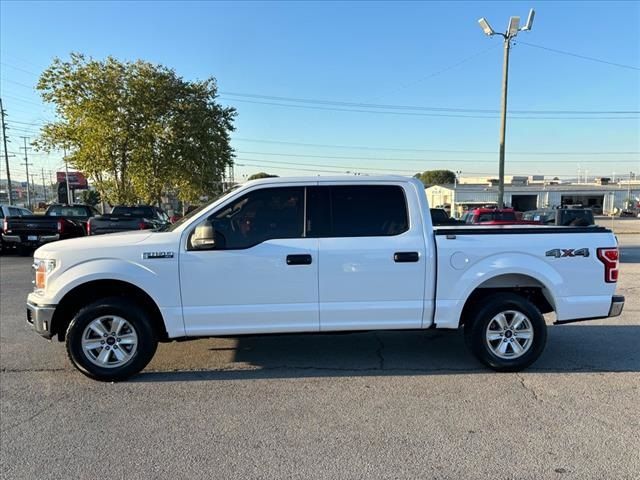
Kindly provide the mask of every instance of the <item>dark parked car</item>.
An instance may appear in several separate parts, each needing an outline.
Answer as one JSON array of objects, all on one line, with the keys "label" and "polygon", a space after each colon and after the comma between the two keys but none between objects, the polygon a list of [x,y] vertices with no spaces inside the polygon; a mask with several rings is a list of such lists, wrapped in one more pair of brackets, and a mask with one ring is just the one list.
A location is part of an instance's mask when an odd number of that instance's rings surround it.
[{"label": "dark parked car", "polygon": [[25,254],[45,243],[70,238],[80,237],[86,235],[86,227],[87,219],[98,213],[93,207],[82,205],[51,205],[43,215],[32,215],[16,217],[5,217],[3,224],[2,239],[5,244],[10,244],[19,249],[21,253]]},{"label": "dark parked car", "polygon": [[113,208],[112,213],[98,216],[90,219],[88,231],[89,235],[95,235],[135,230],[154,229],[164,227],[170,224],[169,218],[165,212],[155,206],[117,206]]},{"label": "dark parked car", "polygon": [[438,208],[431,208],[430,210],[431,218],[433,226],[439,226],[446,225],[451,226],[456,225],[460,225],[463,223],[451,217],[447,214],[446,209]]},{"label": "dark parked car", "polygon": [[536,222],[546,225],[569,226],[589,226],[595,224],[594,216],[592,210],[588,208],[561,208],[557,209],[544,209],[529,211],[524,213],[523,218],[525,220]]}]

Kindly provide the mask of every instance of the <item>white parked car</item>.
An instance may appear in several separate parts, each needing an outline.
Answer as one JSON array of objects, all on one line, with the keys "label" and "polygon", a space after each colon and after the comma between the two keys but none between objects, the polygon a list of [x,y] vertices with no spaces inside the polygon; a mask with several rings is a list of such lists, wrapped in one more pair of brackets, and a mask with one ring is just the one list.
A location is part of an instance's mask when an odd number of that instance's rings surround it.
[{"label": "white parked car", "polygon": [[65,340],[71,362],[86,375],[99,380],[121,380],[143,369],[154,355],[158,341],[211,336],[294,332],[321,332],[398,329],[464,329],[468,345],[479,360],[495,370],[517,371],[535,362],[545,346],[547,329],[542,313],[553,312],[558,323],[620,315],[625,298],[615,295],[619,251],[613,233],[601,227],[490,226],[449,226],[433,229],[423,185],[418,180],[401,177],[351,177],[273,178],[249,182],[162,231],[136,231],[123,234],[66,240],[43,246],[35,252],[35,291],[28,296],[28,321],[40,335]]}]

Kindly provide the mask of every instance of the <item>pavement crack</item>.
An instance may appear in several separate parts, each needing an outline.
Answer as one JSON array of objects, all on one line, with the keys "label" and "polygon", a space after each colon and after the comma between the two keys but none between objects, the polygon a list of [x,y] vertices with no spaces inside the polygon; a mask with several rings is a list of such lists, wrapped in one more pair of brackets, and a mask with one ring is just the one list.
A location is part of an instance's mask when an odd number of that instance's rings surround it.
[{"label": "pavement crack", "polygon": [[3,434],[15,429],[16,428],[29,422],[47,411],[70,396],[70,394],[64,394],[59,398],[55,400],[41,409],[37,411],[25,419],[18,422],[2,430]]},{"label": "pavement crack", "polygon": [[383,353],[385,347],[384,343],[380,337],[376,332],[374,335],[378,343],[378,347],[376,351],[376,354],[379,360],[379,368],[380,370],[384,370],[384,365],[385,361]]},{"label": "pavement crack", "polygon": [[53,372],[66,371],[70,369],[64,368],[27,368],[23,369],[17,368],[16,369],[12,368],[0,368],[0,372],[5,373],[11,373],[34,372]]},{"label": "pavement crack", "polygon": [[538,394],[534,388],[527,385],[524,378],[521,374],[517,373],[516,372],[516,377],[518,378],[521,385],[527,392],[531,393],[536,401],[540,403],[543,403],[543,401]]}]

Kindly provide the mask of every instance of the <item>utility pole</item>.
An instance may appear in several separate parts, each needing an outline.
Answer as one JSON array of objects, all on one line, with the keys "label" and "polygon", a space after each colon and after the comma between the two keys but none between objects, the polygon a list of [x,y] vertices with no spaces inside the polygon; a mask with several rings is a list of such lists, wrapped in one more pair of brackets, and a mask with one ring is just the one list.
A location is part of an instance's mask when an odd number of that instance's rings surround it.
[{"label": "utility pole", "polygon": [[63,149],[65,168],[65,176],[67,195],[67,202],[69,205],[73,205],[73,200],[71,197],[69,181],[68,162],[67,160],[66,147]]},{"label": "utility pole", "polygon": [[47,197],[48,197],[47,193],[47,189],[45,181],[44,168],[42,168],[41,171],[42,182],[44,199],[44,203],[47,203]]},{"label": "utility pole", "polygon": [[23,136],[25,137],[21,137],[24,141],[24,157],[25,163],[21,165],[26,167],[27,189],[27,201],[29,210],[33,210],[31,203],[30,187],[29,180],[29,166],[33,165],[28,163],[28,157],[27,153],[28,149],[27,144],[29,137]]},{"label": "utility pole", "polygon": [[32,173],[30,174],[31,178],[31,184],[33,189],[34,203],[34,210],[37,206],[38,196],[35,181],[34,179],[35,175],[36,174]]},{"label": "utility pole", "polygon": [[488,22],[484,17],[479,19],[478,22],[486,35],[491,36],[497,34],[502,36],[504,40],[504,51],[501,106],[501,120],[499,140],[499,174],[498,197],[498,208],[502,209],[504,206],[504,186],[505,152],[506,122],[507,106],[508,80],[509,57],[511,41],[517,35],[519,31],[529,31],[532,27],[535,11],[531,8],[525,27],[519,28],[520,16],[511,16],[506,33],[495,32]]},{"label": "utility pole", "polygon": [[4,152],[5,160],[7,175],[8,193],[8,197],[9,205],[13,205],[12,194],[12,186],[10,174],[10,169],[9,164],[7,144],[6,130],[5,119],[5,112],[2,104],[2,100],[0,97],[0,106],[1,118],[2,130],[4,146]]}]

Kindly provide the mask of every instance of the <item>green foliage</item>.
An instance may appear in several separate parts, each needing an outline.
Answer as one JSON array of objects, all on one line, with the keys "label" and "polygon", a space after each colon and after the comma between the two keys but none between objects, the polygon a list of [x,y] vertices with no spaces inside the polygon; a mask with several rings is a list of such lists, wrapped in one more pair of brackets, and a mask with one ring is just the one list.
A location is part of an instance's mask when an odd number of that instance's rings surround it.
[{"label": "green foliage", "polygon": [[229,136],[233,128],[235,109],[216,104],[217,86],[214,78],[192,82],[183,80],[172,69],[142,61],[122,62],[110,57],[101,62],[74,53],[67,62],[57,59],[42,73],[37,87],[45,101],[55,105],[58,120],[46,124],[36,144],[39,149],[47,150],[66,148],[70,164],[89,176],[102,198],[110,203],[159,202],[162,194],[170,191],[186,202],[197,200],[201,195],[214,195],[219,189],[226,167],[234,162]]},{"label": "green foliage", "polygon": [[87,205],[93,206],[95,207],[99,202],[100,204],[101,198],[99,192],[95,190],[83,190],[80,195],[81,202]]},{"label": "green foliage", "polygon": [[456,176],[454,172],[449,170],[431,170],[420,173],[415,173],[414,178],[420,179],[425,186],[435,185],[450,184],[454,184]]},{"label": "green foliage", "polygon": [[274,175],[263,172],[259,172],[248,177],[247,180],[252,180],[266,178],[274,178],[279,176],[275,175]]}]

